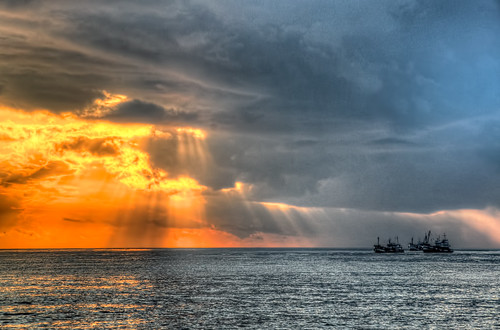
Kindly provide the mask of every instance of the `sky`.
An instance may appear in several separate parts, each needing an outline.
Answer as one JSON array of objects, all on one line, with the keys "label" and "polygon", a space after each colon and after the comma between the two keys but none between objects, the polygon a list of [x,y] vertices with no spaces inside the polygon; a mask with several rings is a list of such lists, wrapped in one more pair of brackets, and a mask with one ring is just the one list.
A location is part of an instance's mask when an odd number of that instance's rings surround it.
[{"label": "sky", "polygon": [[0,0],[0,248],[216,247],[369,247],[377,241],[397,237],[403,244],[431,230],[434,235],[446,233],[454,248],[500,248],[500,27],[500,1],[337,0],[217,1],[134,1]]}]

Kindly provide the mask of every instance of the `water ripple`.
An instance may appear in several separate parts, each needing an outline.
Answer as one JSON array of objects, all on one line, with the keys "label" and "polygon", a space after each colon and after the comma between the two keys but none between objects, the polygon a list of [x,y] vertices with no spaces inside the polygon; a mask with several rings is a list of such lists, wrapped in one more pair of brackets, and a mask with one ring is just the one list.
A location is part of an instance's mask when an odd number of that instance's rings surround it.
[{"label": "water ripple", "polygon": [[319,249],[211,249],[189,250],[125,250],[0,251],[0,327],[5,328],[53,328],[70,329],[115,328],[131,329],[154,328],[361,328],[379,329],[392,328],[492,328],[499,326],[500,260],[498,251],[458,251],[452,255],[405,254],[401,255],[375,255],[368,251],[354,251]]}]

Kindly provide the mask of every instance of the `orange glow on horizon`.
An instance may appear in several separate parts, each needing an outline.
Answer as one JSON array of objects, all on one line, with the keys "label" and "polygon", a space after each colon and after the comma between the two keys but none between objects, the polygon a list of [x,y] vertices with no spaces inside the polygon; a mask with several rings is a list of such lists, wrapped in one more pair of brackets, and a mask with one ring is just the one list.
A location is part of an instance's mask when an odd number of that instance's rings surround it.
[{"label": "orange glow on horizon", "polygon": [[241,238],[226,232],[217,230],[210,228],[197,229],[187,228],[174,228],[169,230],[165,240],[164,246],[170,248],[260,248],[283,247],[306,247],[311,246],[311,242],[307,239],[303,237],[294,237],[283,235],[264,233],[259,232],[245,238]]}]

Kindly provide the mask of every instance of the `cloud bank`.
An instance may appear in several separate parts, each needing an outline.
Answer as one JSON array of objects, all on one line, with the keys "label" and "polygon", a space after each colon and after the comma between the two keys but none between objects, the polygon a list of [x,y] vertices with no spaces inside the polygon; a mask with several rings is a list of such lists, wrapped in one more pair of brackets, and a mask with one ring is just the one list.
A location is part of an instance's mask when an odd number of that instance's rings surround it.
[{"label": "cloud bank", "polygon": [[[500,198],[499,151],[500,61],[500,9],[497,1],[462,2],[450,1],[307,1],[220,1],[212,4],[204,1],[85,2],[53,1],[0,1],[0,105],[36,116],[42,109],[62,118],[69,113],[91,126],[106,123],[149,126],[139,145],[130,149],[141,153],[141,164],[151,172],[145,181],[158,179],[158,173],[166,173],[169,179],[189,178],[201,187],[199,217],[184,228],[210,228],[212,243],[220,237],[233,244],[256,244],[265,236],[276,245],[297,245],[366,245],[376,227],[380,236],[397,227],[403,236],[430,227],[453,233],[464,246],[475,246],[479,234],[486,247],[499,246],[499,233],[484,228],[495,227]],[[91,133],[53,140],[53,153],[36,166],[26,153],[19,171],[4,171],[1,178],[4,189],[70,175],[75,165],[59,156],[65,154],[110,159],[121,156],[129,145],[120,135],[102,135]],[[183,229],[169,221],[169,206],[143,208],[138,201],[134,215],[122,218],[147,218],[153,226]],[[10,191],[0,195],[0,205],[11,228],[24,209],[15,203]],[[207,138],[196,139],[187,131],[176,131],[180,126],[202,130]],[[131,168],[123,163],[125,169],[110,173],[120,178]],[[192,231],[187,242],[194,242],[202,236]],[[55,127],[40,124],[40,131],[49,132]],[[2,132],[2,142],[13,138],[9,132]],[[68,219],[81,219],[75,215],[60,215]],[[134,230],[122,234],[132,240]],[[160,233],[154,244],[164,244]],[[341,241],[347,232],[353,241]],[[182,238],[180,231],[169,239]],[[287,211],[275,205],[289,205]],[[139,238],[133,244],[144,244]]]}]

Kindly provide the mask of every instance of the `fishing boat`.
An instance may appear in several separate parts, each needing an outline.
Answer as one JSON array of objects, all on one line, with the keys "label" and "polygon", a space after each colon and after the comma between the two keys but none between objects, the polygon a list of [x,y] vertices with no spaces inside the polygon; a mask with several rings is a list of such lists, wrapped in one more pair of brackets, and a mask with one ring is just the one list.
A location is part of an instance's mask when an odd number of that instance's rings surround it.
[{"label": "fishing boat", "polygon": [[419,241],[417,246],[418,250],[422,251],[426,249],[430,248],[431,244],[429,243],[431,234],[431,232],[429,229],[428,233],[425,234],[424,237],[423,241]]},{"label": "fishing boat", "polygon": [[419,243],[414,243],[413,237],[412,236],[411,241],[408,245],[409,252],[410,251],[422,251],[425,249],[430,247],[431,245],[429,242],[431,234],[431,231],[427,231],[429,232],[425,233],[424,238],[423,240],[419,239],[418,242]]},{"label": "fishing boat", "polygon": [[398,237],[396,237],[396,243],[390,241],[392,240],[388,238],[388,242],[386,246],[380,245],[379,237],[377,237],[377,243],[374,247],[374,252],[377,253],[403,253],[404,251],[403,247],[399,244]]},{"label": "fishing boat", "polygon": [[385,247],[381,245],[380,246],[379,237],[377,237],[377,243],[378,244],[374,245],[374,252],[377,253],[385,253],[386,251],[385,252]]},{"label": "fishing boat", "polygon": [[442,240],[440,236],[438,236],[433,245],[426,246],[423,248],[423,252],[426,253],[452,253],[453,251],[446,236],[446,234],[443,234]]},{"label": "fishing boat", "polygon": [[408,245],[408,250],[411,251],[420,251],[420,248],[419,250],[418,245],[420,244],[420,240],[419,243],[418,243],[414,243],[413,237],[412,236],[410,244],[409,242]]}]

